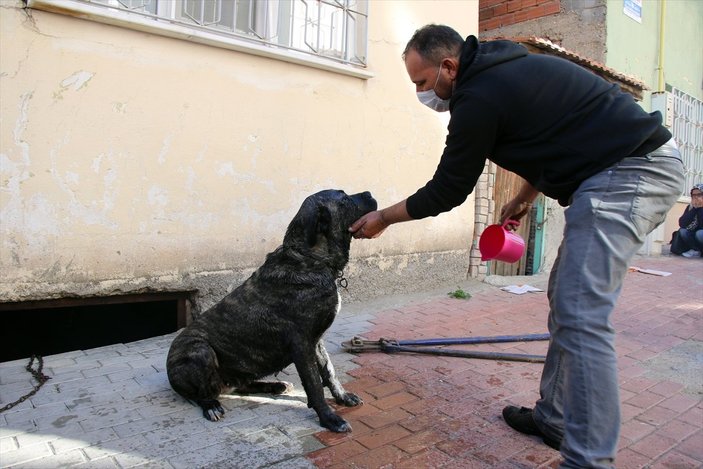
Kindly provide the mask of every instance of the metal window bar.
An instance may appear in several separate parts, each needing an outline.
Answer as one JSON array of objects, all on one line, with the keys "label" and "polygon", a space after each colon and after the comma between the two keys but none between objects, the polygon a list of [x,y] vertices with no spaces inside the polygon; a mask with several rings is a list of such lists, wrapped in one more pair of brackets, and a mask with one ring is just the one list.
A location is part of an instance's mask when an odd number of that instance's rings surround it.
[{"label": "metal window bar", "polygon": [[703,102],[688,94],[676,88],[672,88],[671,93],[673,100],[673,127],[672,132],[681,152],[685,170],[686,181],[682,196],[689,196],[692,184],[703,183]]},{"label": "metal window bar", "polygon": [[[303,42],[312,52],[317,52],[317,48],[308,42],[308,24],[312,28],[315,23],[313,21],[309,13],[310,7],[305,0],[300,0],[304,7],[304,17],[303,21],[304,25],[303,30]],[[318,4],[318,19],[319,17],[319,2]],[[314,44],[319,45],[319,41]]]},{"label": "metal window bar", "polygon": [[144,12],[154,14],[156,13],[156,0],[93,0],[93,2],[116,8],[137,12]]},{"label": "metal window bar", "polygon": [[652,107],[663,114],[665,124],[671,132],[679,148],[684,165],[685,182],[681,195],[684,199],[688,199],[690,195],[690,190],[693,184],[703,183],[703,102],[692,96],[676,88],[668,87],[667,92],[655,93],[652,98]]},{"label": "metal window bar", "polygon": [[[210,26],[217,25],[222,22],[222,1],[202,0],[183,0],[182,8],[181,10],[183,15],[191,20],[198,25],[207,27]],[[207,15],[212,12],[211,16]]]},{"label": "metal window bar", "polygon": [[[288,20],[269,21],[269,1],[245,0],[183,0],[177,14],[169,5],[173,0],[70,0],[81,3],[87,3],[111,9],[116,9],[170,23],[184,25],[189,27],[227,36],[233,36],[249,41],[273,46],[284,49],[322,57],[346,64],[366,66],[366,39],[368,15],[367,10],[367,0],[348,1],[317,0],[317,17],[311,17],[310,0],[278,0],[278,15],[289,15]],[[340,47],[333,47],[336,28],[330,14],[330,23],[329,48],[321,47],[323,30],[323,5],[328,8],[334,8],[333,14],[341,13],[343,17],[341,36],[339,40]],[[222,17],[222,2],[233,2],[233,26],[229,26]],[[247,11],[247,31],[240,31],[237,27],[237,20],[241,11]],[[303,25],[302,31],[295,28],[300,3],[304,8],[304,13],[301,18]],[[257,17],[261,18],[260,14],[263,14],[264,31],[257,31]],[[350,40],[351,34],[349,30],[354,23],[354,41]],[[208,4],[212,11],[212,18],[207,17]],[[309,28],[316,38],[309,40]],[[255,7],[262,3],[266,6],[262,9]],[[242,8],[242,3],[247,3],[249,8]],[[280,40],[281,36],[287,40]]]},{"label": "metal window bar", "polygon": [[321,20],[322,14],[322,2],[318,2],[316,27],[317,27],[315,43],[317,47],[317,48],[319,52],[320,42],[321,28],[322,24]]},{"label": "metal window bar", "polygon": [[148,11],[153,11],[149,8],[155,6],[155,2],[153,5],[151,0],[117,0],[117,3],[122,7],[126,9],[133,10],[138,10],[142,9]]}]

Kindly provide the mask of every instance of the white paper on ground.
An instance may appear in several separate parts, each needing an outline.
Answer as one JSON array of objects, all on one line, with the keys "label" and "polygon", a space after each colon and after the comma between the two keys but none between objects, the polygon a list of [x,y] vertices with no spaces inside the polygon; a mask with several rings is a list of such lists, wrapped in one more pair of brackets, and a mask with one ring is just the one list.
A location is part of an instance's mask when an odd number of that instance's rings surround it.
[{"label": "white paper on ground", "polygon": [[528,285],[510,285],[501,288],[501,290],[520,295],[520,294],[524,294],[530,292],[541,292],[544,290]]},{"label": "white paper on ground", "polygon": [[630,267],[629,270],[647,274],[666,277],[666,276],[670,276],[672,274],[669,272],[661,271],[649,269],[645,269],[637,267]]}]

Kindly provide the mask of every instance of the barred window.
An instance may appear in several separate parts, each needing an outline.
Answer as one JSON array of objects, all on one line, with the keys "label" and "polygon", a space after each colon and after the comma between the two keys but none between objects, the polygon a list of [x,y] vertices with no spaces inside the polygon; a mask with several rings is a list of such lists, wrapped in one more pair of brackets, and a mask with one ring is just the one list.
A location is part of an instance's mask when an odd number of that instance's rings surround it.
[{"label": "barred window", "polygon": [[[141,30],[150,24],[168,25],[169,29],[164,34],[173,36],[173,28],[181,27],[206,33],[209,38],[224,38],[261,47],[285,55],[302,55],[347,66],[363,69],[367,63],[368,0],[26,0],[31,8],[66,12],[67,8],[84,14],[87,10],[92,19],[129,27],[130,19],[139,25]],[[188,34],[188,39],[198,41],[197,37]]]},{"label": "barred window", "polygon": [[692,185],[703,182],[703,102],[688,94],[678,89],[667,86],[667,91],[652,94],[652,109],[662,112],[664,123],[672,133],[681,153],[684,165],[685,182],[681,196],[688,199]]}]

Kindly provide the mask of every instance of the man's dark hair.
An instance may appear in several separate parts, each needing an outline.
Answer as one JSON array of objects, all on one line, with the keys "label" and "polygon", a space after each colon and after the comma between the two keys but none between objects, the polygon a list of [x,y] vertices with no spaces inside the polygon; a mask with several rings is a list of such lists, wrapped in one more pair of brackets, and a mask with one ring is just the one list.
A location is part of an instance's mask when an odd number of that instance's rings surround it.
[{"label": "man's dark hair", "polygon": [[409,51],[413,49],[425,60],[433,64],[439,64],[442,59],[449,57],[458,57],[460,53],[464,40],[457,31],[448,26],[443,25],[429,24],[415,31],[415,32],[407,44],[401,58],[405,59]]}]

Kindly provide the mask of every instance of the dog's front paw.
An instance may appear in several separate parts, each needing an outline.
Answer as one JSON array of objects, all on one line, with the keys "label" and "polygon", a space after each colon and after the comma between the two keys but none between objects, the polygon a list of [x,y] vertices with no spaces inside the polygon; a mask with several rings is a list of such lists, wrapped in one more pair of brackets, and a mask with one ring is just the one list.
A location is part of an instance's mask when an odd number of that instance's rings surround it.
[{"label": "dog's front paw", "polygon": [[335,400],[337,404],[344,405],[348,407],[352,407],[357,406],[363,404],[363,400],[355,394],[350,392],[345,392],[341,397]]},{"label": "dog's front paw", "polygon": [[341,417],[333,413],[332,413],[324,418],[320,418],[320,422],[322,426],[334,432],[340,433],[347,432],[351,432],[352,428],[350,424],[345,420]]}]

